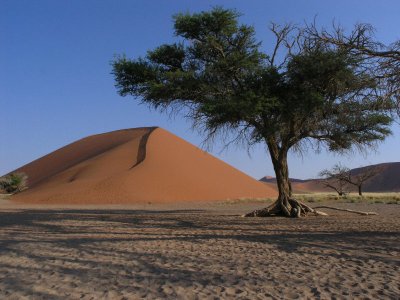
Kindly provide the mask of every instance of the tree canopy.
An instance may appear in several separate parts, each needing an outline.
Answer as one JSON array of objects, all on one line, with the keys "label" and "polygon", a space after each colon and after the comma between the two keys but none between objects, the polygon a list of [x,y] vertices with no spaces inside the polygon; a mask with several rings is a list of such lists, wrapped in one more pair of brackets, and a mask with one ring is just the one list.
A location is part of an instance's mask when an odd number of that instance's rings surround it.
[{"label": "tree canopy", "polygon": [[319,29],[315,22],[305,29],[310,36],[327,45],[343,49],[349,52],[359,60],[364,69],[364,72],[368,72],[369,76],[375,79],[381,93],[382,101],[388,100],[388,106],[392,106],[393,109],[397,114],[400,118],[400,39],[389,44],[385,44],[377,40],[375,36],[375,29],[371,24],[363,23],[356,24],[352,30],[348,33],[341,25],[334,25],[332,29],[323,28]]},{"label": "tree canopy", "polygon": [[[318,146],[326,145],[331,151],[343,151],[358,147],[371,146],[375,142],[384,139],[390,132],[389,126],[392,119],[380,102],[382,95],[377,92],[377,80],[362,69],[362,61],[345,48],[320,42],[304,30],[290,25],[279,26],[272,23],[270,28],[276,38],[272,43],[274,51],[268,55],[261,50],[261,43],[255,39],[255,29],[251,26],[238,24],[239,13],[234,10],[215,8],[210,11],[191,14],[178,14],[174,16],[174,27],[177,43],[165,44],[149,51],[145,57],[129,59],[122,55],[113,62],[113,72],[119,94],[123,96],[132,95],[151,107],[181,111],[209,137],[227,130],[235,133],[237,138],[244,138],[249,144],[262,142],[266,144],[274,166],[280,196],[275,206],[267,209],[267,214],[283,213],[288,216],[305,214],[309,209],[292,199],[287,162],[287,154],[290,149],[301,149],[306,143],[315,141]],[[286,54],[280,59],[278,53],[283,50]]]}]

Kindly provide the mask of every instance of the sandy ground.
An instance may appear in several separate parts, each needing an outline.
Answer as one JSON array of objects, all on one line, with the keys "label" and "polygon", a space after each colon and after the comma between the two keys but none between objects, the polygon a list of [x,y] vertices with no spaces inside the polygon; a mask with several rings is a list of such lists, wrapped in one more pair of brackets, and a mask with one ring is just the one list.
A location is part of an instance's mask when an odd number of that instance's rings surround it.
[{"label": "sandy ground", "polygon": [[169,207],[20,207],[1,201],[0,210],[0,299],[261,299],[400,299],[400,205],[374,204],[340,204],[344,207],[377,211],[380,216],[363,216],[334,212],[328,217],[312,217],[295,220],[283,218],[242,218],[237,216],[261,204],[200,205]]}]

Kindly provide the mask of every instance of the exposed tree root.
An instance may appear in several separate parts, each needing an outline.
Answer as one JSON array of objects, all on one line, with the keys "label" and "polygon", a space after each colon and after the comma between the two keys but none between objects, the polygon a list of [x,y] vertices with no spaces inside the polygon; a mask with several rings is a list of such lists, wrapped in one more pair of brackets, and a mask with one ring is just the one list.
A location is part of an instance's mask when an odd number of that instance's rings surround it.
[{"label": "exposed tree root", "polygon": [[327,215],[326,213],[322,212],[310,207],[303,203],[293,198],[290,198],[286,201],[279,199],[269,206],[268,207],[245,214],[243,217],[261,217],[278,216],[282,216],[298,218],[304,216],[308,214],[321,215]]},{"label": "exposed tree root", "polygon": [[293,198],[290,198],[286,200],[279,199],[269,206],[265,208],[259,210],[255,210],[242,216],[244,217],[262,217],[279,216],[283,216],[297,218],[305,216],[309,214],[326,216],[329,215],[316,209],[322,208],[329,209],[354,213],[361,215],[378,215],[374,212],[366,212],[347,209],[338,208],[329,206],[319,206],[313,208]]},{"label": "exposed tree root", "polygon": [[330,209],[334,210],[350,212],[350,213],[354,213],[362,215],[379,215],[375,212],[366,212],[353,210],[349,209],[345,209],[339,208],[328,206],[317,206],[319,207],[315,207],[315,209],[320,208]]}]

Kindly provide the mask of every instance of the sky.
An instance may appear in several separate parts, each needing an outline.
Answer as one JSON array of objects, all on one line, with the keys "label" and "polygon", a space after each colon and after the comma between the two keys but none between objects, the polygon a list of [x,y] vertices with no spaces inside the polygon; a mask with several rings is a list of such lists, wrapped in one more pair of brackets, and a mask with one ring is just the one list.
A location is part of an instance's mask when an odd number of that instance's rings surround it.
[{"label": "sky", "polygon": [[[89,135],[121,129],[148,126],[160,126],[200,147],[205,137],[191,129],[191,122],[178,115],[172,118],[139,104],[136,99],[118,96],[115,88],[110,63],[116,55],[124,54],[135,59],[161,44],[174,41],[172,15],[181,12],[196,12],[208,10],[215,6],[236,9],[243,14],[239,22],[254,26],[263,49],[267,51],[272,46],[272,37],[268,30],[269,22],[303,24],[316,18],[318,25],[329,27],[334,20],[349,30],[357,23],[369,23],[376,27],[376,38],[386,44],[400,39],[400,1],[396,0],[345,0],[328,1],[312,0],[284,0],[278,1],[256,0],[248,1],[150,0],[47,0],[0,0],[0,176],[78,139]],[[289,157],[290,177],[303,179],[316,177],[322,169],[331,167],[339,162],[349,167],[356,167],[385,162],[400,161],[400,125],[394,124],[392,128],[393,135],[368,154],[352,153],[342,156],[325,152],[315,153],[312,149],[301,155],[291,153]],[[256,179],[275,174],[264,144],[257,145],[248,153],[246,148],[233,146],[226,149],[217,140],[209,152]]]}]

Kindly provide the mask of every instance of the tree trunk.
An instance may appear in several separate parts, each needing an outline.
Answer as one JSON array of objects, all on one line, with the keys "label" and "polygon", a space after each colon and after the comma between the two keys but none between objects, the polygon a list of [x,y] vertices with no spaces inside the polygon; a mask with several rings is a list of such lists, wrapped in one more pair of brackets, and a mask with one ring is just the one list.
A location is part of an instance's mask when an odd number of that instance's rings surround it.
[{"label": "tree trunk", "polygon": [[272,139],[268,139],[267,142],[268,148],[275,172],[278,190],[279,193],[278,198],[273,204],[266,208],[254,211],[245,215],[248,217],[280,215],[288,217],[298,217],[306,215],[309,212],[318,213],[313,209],[291,197],[292,193],[291,185],[289,179],[289,175],[287,159],[288,149],[287,147],[279,147],[277,143]]},{"label": "tree trunk", "polygon": [[358,192],[359,196],[362,196],[362,185],[360,185],[362,184],[358,185]]},{"label": "tree trunk", "polygon": [[[276,216],[297,217],[305,216],[309,213],[316,215],[322,215],[326,216],[327,214],[310,207],[298,201],[292,197],[291,185],[289,179],[289,174],[287,161],[288,147],[279,147],[277,143],[275,143],[273,139],[269,139],[267,142],[268,147],[275,173],[279,195],[277,200],[268,207],[245,214],[244,217],[259,217]],[[320,208],[325,208],[351,212],[366,215],[376,214],[377,213],[366,212],[362,212],[346,209],[342,209],[324,206]],[[361,196],[361,185],[359,185],[359,192]]]},{"label": "tree trunk", "polygon": [[[274,149],[271,151],[270,149],[270,154],[274,169],[276,177],[277,185],[279,194],[278,198],[277,203],[281,208],[282,212],[285,216],[291,216],[291,210],[290,206],[289,201],[291,194],[291,189],[290,185],[288,168],[287,159],[287,151],[278,151],[278,149]],[[273,148],[269,145],[269,149]]]}]

